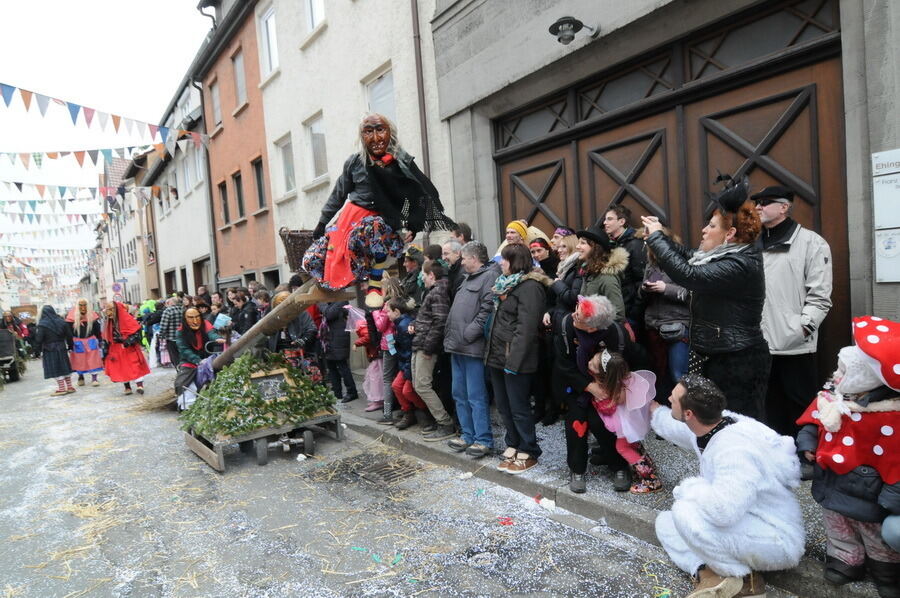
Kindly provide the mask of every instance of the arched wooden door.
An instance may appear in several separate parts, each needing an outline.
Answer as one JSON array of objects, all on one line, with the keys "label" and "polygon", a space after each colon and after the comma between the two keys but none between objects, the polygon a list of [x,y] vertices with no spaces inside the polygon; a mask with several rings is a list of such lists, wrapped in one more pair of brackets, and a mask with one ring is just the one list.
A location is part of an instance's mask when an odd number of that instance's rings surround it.
[{"label": "arched wooden door", "polygon": [[823,374],[833,369],[837,350],[849,341],[849,276],[845,189],[843,115],[840,58],[832,58],[669,109],[500,166],[501,212],[504,219],[525,218],[547,231],[560,224],[580,228],[602,217],[608,205],[621,202],[630,208],[637,224],[639,215],[657,214],[691,245],[698,244],[707,206],[706,192],[716,190],[712,183],[718,172],[749,176],[753,190],[778,183],[796,190],[794,217],[803,225],[819,232],[832,246],[834,280],[833,307],[825,322],[820,349],[820,370]]}]

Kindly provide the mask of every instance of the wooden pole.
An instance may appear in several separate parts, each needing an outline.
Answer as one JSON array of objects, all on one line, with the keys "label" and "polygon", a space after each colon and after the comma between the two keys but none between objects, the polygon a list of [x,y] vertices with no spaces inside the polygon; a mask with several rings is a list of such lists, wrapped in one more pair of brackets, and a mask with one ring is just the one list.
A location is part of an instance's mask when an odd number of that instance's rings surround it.
[{"label": "wooden pole", "polygon": [[272,335],[285,327],[309,306],[319,302],[325,302],[351,300],[357,296],[354,288],[350,288],[339,291],[331,291],[317,286],[315,280],[311,279],[298,288],[289,296],[245,333],[235,342],[213,360],[213,370],[218,371],[229,365],[248,347],[261,335]]}]

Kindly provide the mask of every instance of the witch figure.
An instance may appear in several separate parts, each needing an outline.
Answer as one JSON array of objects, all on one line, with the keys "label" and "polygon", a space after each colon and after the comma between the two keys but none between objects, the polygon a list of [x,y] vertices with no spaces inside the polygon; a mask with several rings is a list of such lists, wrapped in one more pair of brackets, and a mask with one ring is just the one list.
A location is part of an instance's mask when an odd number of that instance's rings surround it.
[{"label": "witch figure", "polygon": [[105,311],[107,319],[102,334],[105,356],[104,361],[105,371],[112,381],[124,383],[124,395],[132,394],[131,382],[136,381],[138,394],[144,394],[143,377],[150,372],[141,344],[142,329],[139,323],[128,311],[127,307],[119,302],[111,302],[106,305]]},{"label": "witch figure", "polygon": [[[444,212],[437,190],[429,179],[419,170],[411,156],[399,144],[396,128],[388,118],[380,114],[369,114],[362,121],[359,128],[361,151],[347,158],[342,172],[323,209],[314,234],[315,240],[303,257],[303,268],[313,276],[324,290],[338,290],[368,279],[367,306],[377,309],[383,305],[381,287],[382,275],[389,257],[397,258],[402,255],[405,243],[410,242],[417,233],[453,229],[455,224]],[[322,300],[328,300],[327,294],[323,293]]]},{"label": "witch figure", "polygon": [[57,386],[50,396],[59,396],[76,392],[71,380],[72,370],[67,352],[72,346],[72,331],[66,322],[59,316],[51,305],[45,305],[42,309],[35,334],[34,345],[35,356],[41,356],[45,379],[56,379]]},{"label": "witch figure", "polygon": [[102,340],[99,314],[89,308],[86,298],[80,298],[74,308],[68,313],[66,320],[72,329],[73,345],[69,358],[73,369],[78,375],[78,386],[85,386],[85,374],[91,374],[92,386],[99,386],[98,376],[103,370],[101,347]]}]

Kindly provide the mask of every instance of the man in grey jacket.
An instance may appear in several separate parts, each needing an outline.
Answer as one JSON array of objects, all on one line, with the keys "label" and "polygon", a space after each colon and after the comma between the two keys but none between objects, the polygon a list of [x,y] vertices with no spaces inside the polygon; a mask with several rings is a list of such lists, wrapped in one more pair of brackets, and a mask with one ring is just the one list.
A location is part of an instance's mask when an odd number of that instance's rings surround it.
[{"label": "man in grey jacket", "polygon": [[761,325],[772,356],[772,364],[766,402],[766,415],[769,426],[784,435],[794,436],[798,429],[795,422],[815,395],[822,381],[818,380],[816,358],[818,329],[831,307],[832,277],[831,253],[827,242],[816,233],[803,227],[790,217],[795,194],[784,186],[770,186],[753,195],[763,227],[760,243],[764,259],[766,287],[766,296]]},{"label": "man in grey jacket", "polygon": [[493,309],[492,287],[499,273],[495,264],[489,261],[486,245],[476,241],[470,241],[461,248],[461,258],[462,268],[466,275],[452,303],[445,327],[444,350],[451,355],[452,371],[452,391],[462,435],[449,441],[450,448],[458,452],[466,451],[469,456],[479,458],[489,454],[493,447],[488,395],[486,386],[484,358],[485,346],[485,325]]}]

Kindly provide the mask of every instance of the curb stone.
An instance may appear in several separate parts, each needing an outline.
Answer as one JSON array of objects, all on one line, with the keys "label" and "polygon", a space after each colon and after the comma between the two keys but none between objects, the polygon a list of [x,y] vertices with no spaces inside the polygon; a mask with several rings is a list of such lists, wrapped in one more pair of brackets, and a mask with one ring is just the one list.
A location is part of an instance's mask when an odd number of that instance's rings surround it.
[{"label": "curb stone", "polygon": [[[341,412],[343,422],[352,430],[378,440],[416,458],[441,465],[449,466],[531,497],[538,495],[554,500],[557,507],[602,523],[612,528],[655,545],[659,545],[654,527],[657,510],[622,500],[598,500],[590,493],[579,495],[569,491],[567,482],[558,486],[504,473],[494,468],[495,460],[490,458],[475,460],[463,454],[454,453],[445,447],[445,443],[426,443],[417,432],[400,431],[390,426],[382,426],[369,419],[345,410]],[[769,585],[805,598],[878,598],[874,586],[866,582],[856,582],[837,588],[829,585],[822,579],[822,563],[815,559],[804,557],[798,566],[790,570],[764,573],[766,581]]]}]

